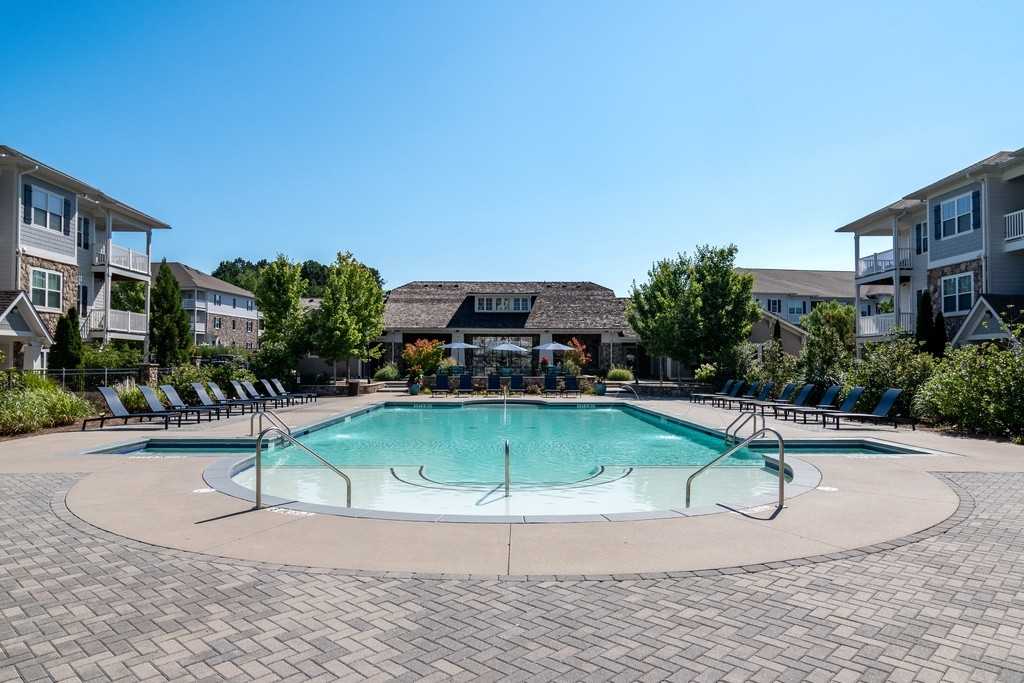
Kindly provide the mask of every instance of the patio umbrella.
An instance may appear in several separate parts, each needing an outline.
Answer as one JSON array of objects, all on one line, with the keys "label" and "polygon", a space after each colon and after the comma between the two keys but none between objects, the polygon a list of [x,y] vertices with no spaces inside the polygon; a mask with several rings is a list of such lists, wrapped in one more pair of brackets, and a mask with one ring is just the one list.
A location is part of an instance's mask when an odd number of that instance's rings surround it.
[{"label": "patio umbrella", "polygon": [[574,347],[551,341],[551,342],[533,347],[533,350],[544,351],[569,351],[574,349]]},{"label": "patio umbrella", "polygon": [[510,364],[510,357],[512,353],[528,354],[530,350],[508,342],[502,342],[488,348],[491,351],[505,351],[508,355],[508,361]]},{"label": "patio umbrella", "polygon": [[461,342],[452,342],[443,345],[444,349],[459,350],[463,352],[459,354],[462,358],[462,364],[465,365],[465,355],[464,351],[467,349],[477,349],[481,347],[472,344]]}]

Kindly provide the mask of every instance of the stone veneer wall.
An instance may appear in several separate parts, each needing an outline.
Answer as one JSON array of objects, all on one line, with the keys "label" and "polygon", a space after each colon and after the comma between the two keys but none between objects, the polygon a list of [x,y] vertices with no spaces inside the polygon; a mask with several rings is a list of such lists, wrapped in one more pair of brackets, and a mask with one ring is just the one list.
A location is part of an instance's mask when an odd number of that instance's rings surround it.
[{"label": "stone veneer wall", "polygon": [[[75,265],[69,265],[29,255],[23,254],[20,261],[20,289],[24,290],[31,298],[31,268],[36,267],[58,272],[63,275],[62,310],[64,312],[77,305],[79,277],[79,268]],[[51,312],[39,311],[40,317],[47,326],[51,335],[55,333],[57,322],[61,315]]]},{"label": "stone veneer wall", "polygon": [[[945,277],[962,273],[973,271],[974,275],[974,292],[975,298],[983,292],[982,265],[982,260],[979,258],[928,270],[928,284],[932,298],[934,311],[938,312],[942,306],[941,280]],[[966,317],[966,313],[962,315],[944,316],[947,334],[947,339],[952,339],[958,331]]]},{"label": "stone veneer wall", "polygon": [[[234,346],[245,349],[247,341],[252,344],[252,348],[256,348],[258,337],[258,320],[237,317],[225,315],[217,315],[209,314],[207,320],[206,337],[211,340],[215,337],[219,338],[221,346]],[[219,329],[214,328],[213,324],[214,318],[220,318],[223,326]],[[252,332],[246,332],[246,321],[254,323]],[[231,328],[231,320],[236,320],[236,329]]]}]

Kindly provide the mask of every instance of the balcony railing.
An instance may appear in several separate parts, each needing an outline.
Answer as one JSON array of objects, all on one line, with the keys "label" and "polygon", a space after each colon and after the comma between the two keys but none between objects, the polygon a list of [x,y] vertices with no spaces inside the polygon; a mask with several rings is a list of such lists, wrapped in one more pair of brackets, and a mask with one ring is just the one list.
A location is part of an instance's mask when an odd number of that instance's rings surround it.
[{"label": "balcony railing", "polygon": [[1005,240],[1024,239],[1024,208],[1023,209],[1004,215],[1005,235]]},{"label": "balcony railing", "polygon": [[[150,275],[150,261],[146,254],[113,244],[111,246],[110,265],[124,270]],[[94,264],[98,266],[106,266],[106,260],[105,247],[101,247],[94,255]]]},{"label": "balcony railing", "polygon": [[117,310],[109,310],[109,320],[102,309],[95,309],[90,312],[88,319],[88,327],[90,332],[101,332],[105,331],[138,334],[146,334],[148,330],[148,320],[146,314]]},{"label": "balcony railing", "polygon": [[[892,248],[885,251],[872,254],[861,258],[857,265],[857,277],[886,272],[895,269],[895,252]],[[900,268],[912,268],[911,253],[911,249],[908,247],[899,247]]]},{"label": "balcony railing", "polygon": [[878,314],[871,316],[858,317],[858,336],[884,336],[890,334],[894,328],[899,327],[906,331],[913,331],[913,314],[908,312],[900,312],[898,326],[896,313]]},{"label": "balcony railing", "polygon": [[206,322],[197,322],[190,324],[191,332],[196,333],[204,334],[206,331]]}]

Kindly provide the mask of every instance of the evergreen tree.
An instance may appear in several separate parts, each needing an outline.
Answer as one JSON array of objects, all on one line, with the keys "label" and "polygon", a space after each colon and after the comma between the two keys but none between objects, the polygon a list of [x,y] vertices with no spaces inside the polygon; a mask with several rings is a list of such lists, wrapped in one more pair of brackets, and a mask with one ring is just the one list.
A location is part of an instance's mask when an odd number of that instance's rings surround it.
[{"label": "evergreen tree", "polygon": [[772,334],[773,339],[777,341],[781,341],[782,336],[781,329],[781,325],[779,321],[775,320],[773,325]]},{"label": "evergreen tree", "polygon": [[193,342],[188,315],[182,305],[182,296],[180,288],[165,260],[163,260],[159,269],[151,294],[150,337],[153,360],[161,366],[171,367],[186,363],[190,358]]},{"label": "evergreen tree", "polygon": [[930,337],[927,350],[937,357],[943,357],[947,340],[945,319],[943,313],[940,309],[935,316],[932,328],[932,333]]},{"label": "evergreen tree", "polygon": [[48,360],[49,368],[71,369],[80,367],[82,362],[82,343],[79,318],[77,308],[72,307],[67,313],[59,318],[54,335],[54,343],[50,349]]},{"label": "evergreen tree", "polygon": [[925,289],[918,298],[918,312],[916,320],[915,339],[927,349],[930,350],[931,341],[933,334],[933,321],[934,323],[931,295],[929,290]]}]

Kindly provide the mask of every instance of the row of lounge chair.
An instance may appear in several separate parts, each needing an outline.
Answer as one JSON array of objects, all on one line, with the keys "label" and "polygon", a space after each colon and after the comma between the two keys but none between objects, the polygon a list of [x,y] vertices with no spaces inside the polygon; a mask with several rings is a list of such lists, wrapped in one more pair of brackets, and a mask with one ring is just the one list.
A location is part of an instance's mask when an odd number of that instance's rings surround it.
[{"label": "row of lounge chair", "polygon": [[[898,428],[900,418],[893,413],[896,401],[903,391],[898,388],[887,388],[872,411],[865,413],[856,411],[856,406],[864,391],[863,387],[852,387],[837,407],[842,388],[839,384],[828,387],[816,405],[807,404],[818,388],[816,384],[808,383],[798,388],[796,383],[787,383],[776,398],[770,398],[775,385],[771,382],[753,382],[749,386],[742,380],[729,380],[721,391],[713,393],[696,393],[691,396],[691,402],[710,403],[714,406],[758,412],[764,417],[770,409],[775,418],[788,420],[791,416],[794,422],[800,417],[805,425],[810,417],[815,423],[820,419],[823,426],[832,423],[838,431],[841,420],[868,422],[876,424],[892,422],[894,428]],[[909,419],[912,429],[916,429],[916,421]]]},{"label": "row of lounge chair", "polygon": [[200,404],[193,406],[185,404],[173,385],[165,384],[159,386],[170,406],[164,406],[154,388],[140,384],[139,388],[148,406],[148,411],[132,413],[128,411],[113,388],[99,386],[99,391],[110,413],[83,420],[82,427],[83,432],[89,423],[98,422],[101,429],[107,420],[121,420],[124,425],[132,418],[149,421],[161,420],[166,430],[174,420],[178,427],[192,416],[199,423],[205,415],[207,421],[220,418],[223,412],[226,417],[231,417],[233,409],[239,412],[263,410],[269,405],[280,407],[317,400],[316,393],[288,392],[277,378],[270,381],[264,379],[260,380],[266,393],[261,393],[252,382],[231,380],[237,398],[228,398],[216,382],[208,382],[209,390],[213,395],[213,399],[201,382],[191,383]]},{"label": "row of lounge chair", "polygon": [[[432,389],[432,396],[438,396],[451,394],[457,396],[464,393],[472,393],[477,390],[473,382],[473,377],[469,374],[463,374],[459,376],[458,385],[453,387],[447,374],[439,374]],[[567,375],[563,377],[563,387],[558,386],[558,376],[551,374],[544,376],[544,395],[581,395],[577,377],[573,375]],[[502,376],[497,374],[488,374],[485,394],[500,394],[506,389],[502,387]],[[510,375],[507,390],[510,394],[525,394],[526,389],[523,375]]]}]

